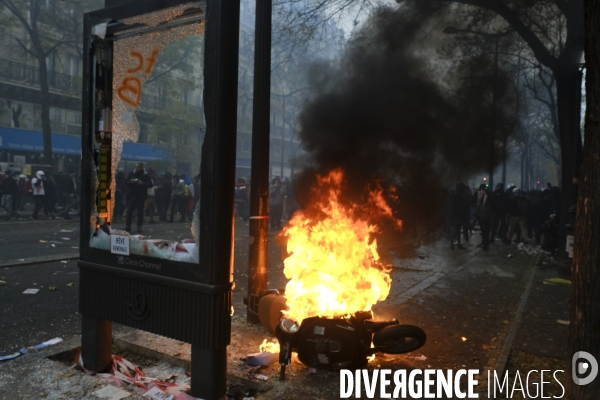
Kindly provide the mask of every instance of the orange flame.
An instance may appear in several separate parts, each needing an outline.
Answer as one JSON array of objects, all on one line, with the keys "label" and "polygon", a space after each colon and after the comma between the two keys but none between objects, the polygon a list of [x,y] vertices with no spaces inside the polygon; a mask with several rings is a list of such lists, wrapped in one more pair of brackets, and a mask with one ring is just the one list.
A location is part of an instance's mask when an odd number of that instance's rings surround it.
[{"label": "orange flame", "polygon": [[[349,316],[359,311],[369,311],[376,302],[384,300],[389,294],[391,283],[388,266],[383,264],[377,251],[377,242],[372,236],[379,228],[365,219],[364,215],[392,217],[392,211],[383,198],[380,186],[370,192],[367,205],[345,205],[339,200],[342,190],[343,172],[337,169],[324,176],[317,176],[318,185],[313,190],[313,202],[306,210],[296,211],[280,235],[287,239],[287,250],[290,255],[284,261],[284,274],[289,280],[285,293],[288,309],[287,315],[300,323],[303,319],[314,316],[329,317]],[[401,222],[396,221],[398,227]]]}]

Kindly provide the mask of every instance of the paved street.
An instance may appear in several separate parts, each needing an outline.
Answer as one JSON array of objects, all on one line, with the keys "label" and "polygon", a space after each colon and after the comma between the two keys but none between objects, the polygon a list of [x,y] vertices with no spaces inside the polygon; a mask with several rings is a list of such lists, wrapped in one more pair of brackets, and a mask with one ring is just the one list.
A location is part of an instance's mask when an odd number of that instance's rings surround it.
[{"label": "paved street", "polygon": [[[427,344],[416,352],[402,355],[379,355],[369,368],[440,368],[444,369],[477,368],[483,373],[489,369],[517,366],[525,356],[542,356],[552,360],[564,359],[568,327],[556,321],[568,320],[567,307],[568,285],[547,284],[546,278],[565,278],[565,270],[540,258],[537,251],[518,250],[516,246],[495,245],[490,252],[483,252],[474,245],[478,239],[476,234],[467,250],[450,250],[444,240],[417,249],[415,257],[408,258],[395,248],[389,248],[385,254],[393,263],[393,284],[389,298],[374,309],[377,319],[398,318],[401,323],[417,325],[423,328],[428,336]],[[0,269],[8,285],[0,286],[0,354],[8,354],[22,347],[36,344],[57,336],[77,340],[80,330],[80,319],[77,313],[78,295],[76,261],[55,262]],[[263,339],[274,337],[265,328],[247,324],[242,300],[246,293],[248,240],[246,224],[240,220],[236,224],[234,313],[232,331],[232,343],[228,351],[228,371],[231,375],[246,377],[246,366],[239,359],[250,353],[256,352]],[[339,373],[322,371],[312,375],[294,356],[292,367],[296,376],[289,374],[287,382],[278,382],[278,364],[263,369],[273,389],[257,397],[268,399],[333,399],[339,397]],[[33,388],[28,392],[47,391],[49,398],[63,398],[64,389],[48,390],[41,379],[39,370],[32,372],[30,364],[35,362],[44,372],[51,363],[35,361],[30,354],[0,364],[0,394],[8,385],[21,384],[26,380]],[[115,325],[113,332],[115,339],[146,349],[162,358],[189,360],[190,352],[189,345],[159,336]],[[272,234],[269,249],[269,287],[283,287],[285,280],[282,274],[281,251],[273,242]],[[47,239],[54,235],[52,226],[63,222],[26,224],[19,225],[32,239],[36,233]],[[153,226],[150,233],[184,235],[187,227],[170,224]],[[56,254],[56,248],[66,249],[72,246],[49,247],[38,240],[31,245],[40,245],[35,254]],[[2,370],[16,368],[25,376],[2,379]],[[40,288],[37,294],[29,295],[21,293],[27,288]],[[64,381],[63,386],[78,385],[71,379],[55,377]],[[81,388],[81,393],[88,393],[92,389]],[[71,229],[75,229],[77,223],[69,222]],[[53,285],[58,291],[49,291]]]},{"label": "paved street", "polygon": [[[79,242],[79,219],[69,220],[56,219],[39,221],[13,221],[0,223],[0,280],[5,281],[6,285],[0,286],[0,355],[7,354],[16,349],[37,344],[56,336],[67,338],[80,334],[80,319],[77,314],[78,304],[78,273],[77,262],[73,258],[77,257]],[[247,275],[240,265],[246,265],[248,250],[248,224],[240,220],[236,224],[236,280],[238,284],[235,293],[241,293],[246,284]],[[148,224],[144,226],[144,234],[151,238],[168,238],[178,240],[190,236],[190,223],[173,223]],[[29,288],[40,289],[39,293],[30,295],[21,293]],[[236,309],[242,310],[241,296],[236,296]],[[280,252],[272,247],[271,252],[275,263]],[[18,265],[31,259],[36,264],[20,266]],[[54,261],[40,263],[35,261],[46,257]],[[50,291],[55,286],[57,291]]]}]

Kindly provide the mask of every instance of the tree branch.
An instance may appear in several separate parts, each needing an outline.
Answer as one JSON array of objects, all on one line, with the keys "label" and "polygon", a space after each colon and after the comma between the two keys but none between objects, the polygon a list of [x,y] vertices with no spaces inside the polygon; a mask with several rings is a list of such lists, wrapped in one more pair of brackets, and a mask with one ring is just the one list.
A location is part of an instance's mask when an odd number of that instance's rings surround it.
[{"label": "tree branch", "polygon": [[12,0],[0,0],[0,4],[2,4],[19,20],[30,35],[32,34],[32,29],[27,20],[23,14],[14,3]]},{"label": "tree branch", "polygon": [[450,2],[475,6],[494,12],[505,20],[521,37],[529,46],[537,59],[544,65],[554,71],[558,66],[558,60],[546,48],[542,42],[535,34],[519,17],[517,13],[505,4],[494,0],[438,0],[436,1]]}]

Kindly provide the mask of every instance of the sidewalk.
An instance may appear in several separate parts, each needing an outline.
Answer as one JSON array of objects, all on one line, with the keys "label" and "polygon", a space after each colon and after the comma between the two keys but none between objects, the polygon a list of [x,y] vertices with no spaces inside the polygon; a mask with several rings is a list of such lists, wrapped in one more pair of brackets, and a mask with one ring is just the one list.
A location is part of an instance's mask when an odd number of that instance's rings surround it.
[{"label": "sidewalk", "polygon": [[[401,324],[410,324],[422,327],[428,336],[426,345],[414,353],[399,355],[378,355],[368,368],[411,369],[415,368],[458,369],[480,369],[482,380],[487,370],[529,367],[539,369],[565,355],[567,327],[558,321],[568,321],[567,308],[568,284],[543,284],[546,278],[565,277],[565,272],[540,259],[539,253],[520,251],[514,246],[494,245],[489,252],[484,252],[472,245],[480,239],[476,234],[467,250],[450,250],[445,240],[417,250],[418,257],[408,260],[400,258],[392,249],[389,254],[394,264],[392,290],[388,299],[374,308],[377,319],[398,318]],[[98,379],[76,372],[72,375],[54,362],[46,359],[28,360],[24,356],[17,360],[0,363],[0,398],[12,398],[13,388],[27,387],[28,396],[44,392],[47,399],[96,398],[90,393],[107,384]],[[295,376],[289,373],[285,382],[278,382],[279,366],[275,364],[260,370],[270,378],[255,397],[258,399],[339,399],[339,372],[321,371],[313,374],[294,357],[292,366]],[[241,304],[247,280],[243,256],[247,251],[247,242],[236,243],[236,274],[237,288],[234,292],[234,308],[231,344],[228,349],[228,372],[233,376],[247,378],[247,366],[239,359],[257,351],[264,338],[274,338],[265,328],[246,323],[245,309]],[[128,344],[131,349],[142,349],[146,357],[157,358],[185,367],[190,355],[189,345],[159,336],[118,326],[113,335],[117,342]],[[278,248],[270,244],[269,287],[281,287],[284,283]]]}]

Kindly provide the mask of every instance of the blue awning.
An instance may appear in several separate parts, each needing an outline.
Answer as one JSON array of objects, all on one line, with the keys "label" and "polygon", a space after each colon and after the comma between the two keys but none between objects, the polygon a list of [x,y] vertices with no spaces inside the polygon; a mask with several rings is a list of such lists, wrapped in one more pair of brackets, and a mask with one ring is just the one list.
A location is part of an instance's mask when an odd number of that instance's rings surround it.
[{"label": "blue awning", "polygon": [[[15,128],[0,127],[0,148],[8,150],[23,151],[43,153],[43,137],[42,132]],[[162,160],[168,162],[171,158],[171,149],[145,144],[127,142],[123,144],[122,160],[151,161]],[[69,135],[52,133],[52,148],[53,154],[76,155],[81,156],[81,137],[73,135]]]}]

